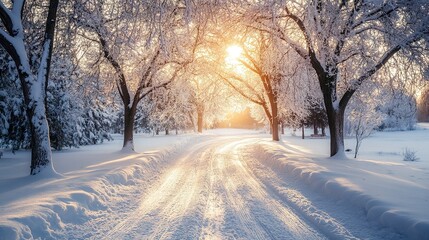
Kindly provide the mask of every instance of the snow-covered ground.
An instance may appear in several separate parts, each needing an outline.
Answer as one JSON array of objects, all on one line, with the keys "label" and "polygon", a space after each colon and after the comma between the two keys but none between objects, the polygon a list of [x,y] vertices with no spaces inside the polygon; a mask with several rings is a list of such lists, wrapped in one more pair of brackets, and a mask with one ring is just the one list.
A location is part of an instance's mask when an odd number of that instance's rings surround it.
[{"label": "snow-covered ground", "polygon": [[[429,130],[422,129],[414,131],[377,133],[364,141],[357,160],[350,154],[348,159],[327,159],[329,139],[302,139],[286,134],[281,143],[272,142],[267,134],[243,130],[226,129],[209,131],[203,135],[153,136],[137,136],[135,143],[137,153],[132,154],[120,152],[121,139],[99,145],[79,148],[54,153],[54,167],[62,175],[54,176],[29,176],[29,152],[20,151],[14,155],[6,150],[0,161],[0,239],[225,239],[429,239]],[[414,162],[404,162],[401,154],[405,148],[413,149],[420,159]],[[354,148],[353,139],[346,139],[346,148]]]},{"label": "snow-covered ground", "polygon": [[[346,202],[364,211],[368,221],[393,229],[412,239],[429,239],[429,125],[420,124],[418,130],[397,132],[379,132],[364,141],[357,159],[353,159],[354,153],[348,153],[348,159],[330,159],[326,157],[329,153],[329,141],[325,139],[314,139],[308,138],[304,140],[297,136],[283,136],[283,143],[277,144],[270,142],[259,143],[254,148],[254,152],[261,163],[267,166],[283,178],[294,178],[326,196],[337,202]],[[415,161],[404,161],[403,151],[407,148],[415,152],[419,159]],[[355,139],[346,139],[346,148],[354,149]]]},{"label": "snow-covered ground", "polygon": [[30,151],[18,151],[15,155],[6,150],[0,160],[0,239],[52,239],[67,238],[62,232],[70,226],[78,228],[79,224],[83,224],[94,218],[99,219],[112,214],[110,206],[111,201],[120,204],[127,202],[127,197],[131,189],[138,187],[143,190],[149,186],[145,183],[157,178],[161,170],[168,162],[165,157],[171,156],[195,136],[185,135],[153,137],[136,136],[135,141],[135,148],[138,153],[132,154],[120,152],[123,141],[119,138],[113,141],[98,145],[82,147],[78,149],[64,150],[53,154],[55,169],[61,176],[46,176],[42,174],[34,176],[29,176],[30,158]]}]

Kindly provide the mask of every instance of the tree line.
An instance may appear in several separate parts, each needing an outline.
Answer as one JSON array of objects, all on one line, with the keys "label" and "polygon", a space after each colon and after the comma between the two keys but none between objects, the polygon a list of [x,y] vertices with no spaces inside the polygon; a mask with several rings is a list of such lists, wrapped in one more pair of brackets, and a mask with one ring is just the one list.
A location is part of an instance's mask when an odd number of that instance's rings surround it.
[{"label": "tree line", "polygon": [[[426,0],[408,1],[319,0],[295,1],[156,1],[80,0],[60,2],[56,0],[33,1],[16,0],[12,1],[0,1],[0,56],[0,102],[1,144],[14,149],[31,148],[31,174],[36,174],[48,165],[52,171],[51,147],[58,149],[96,143],[111,139],[111,132],[121,132],[124,136],[123,148],[134,150],[133,137],[135,131],[166,131],[190,128],[202,133],[204,124],[214,123],[227,114],[227,107],[251,102],[253,117],[267,122],[271,130],[273,140],[280,141],[279,131],[285,126],[296,127],[313,125],[315,135],[327,125],[329,130],[331,156],[344,154],[344,136],[349,132],[363,137],[374,128],[413,128],[417,106],[415,94],[422,91],[428,76],[429,4]],[[229,46],[237,46],[241,52],[232,60],[227,60]]]}]

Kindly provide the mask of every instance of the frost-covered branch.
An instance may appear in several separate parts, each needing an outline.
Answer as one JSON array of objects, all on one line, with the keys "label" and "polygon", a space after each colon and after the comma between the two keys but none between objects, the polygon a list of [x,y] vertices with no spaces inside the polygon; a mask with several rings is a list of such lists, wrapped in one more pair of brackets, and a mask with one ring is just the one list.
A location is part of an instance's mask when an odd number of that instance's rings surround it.
[{"label": "frost-covered branch", "polygon": [[173,82],[177,78],[179,73],[186,65],[183,65],[175,70],[169,80],[155,86],[149,87],[151,86],[146,86],[146,88],[150,88],[146,91],[144,93],[142,88],[141,90],[141,94],[139,94],[138,99],[139,101],[149,94],[155,90],[159,88],[163,88],[167,86]]},{"label": "frost-covered branch", "polygon": [[103,55],[111,65],[114,69],[118,77],[116,80],[116,85],[118,90],[121,97],[124,102],[125,103],[129,104],[130,100],[130,96],[127,85],[124,73],[120,65],[113,56],[110,51],[106,40],[99,32],[96,32],[103,54]]},{"label": "frost-covered branch", "polygon": [[352,91],[357,89],[362,83],[364,81],[370,77],[376,72],[384,66],[389,60],[391,58],[399,51],[404,47],[408,45],[421,39],[424,34],[429,34],[429,28],[425,30],[427,31],[422,31],[414,34],[397,44],[393,46],[382,55],[376,64],[375,64],[368,70],[362,75],[352,82],[351,86],[349,90]]},{"label": "frost-covered branch", "polygon": [[314,54],[313,46],[310,35],[309,34],[307,30],[303,21],[297,16],[291,13],[291,12],[287,6],[284,7],[284,8],[287,14],[286,17],[287,17],[293,20],[299,28],[304,37],[306,46],[307,46],[308,55],[312,56],[312,52]]},{"label": "frost-covered branch", "polygon": [[[255,99],[253,98],[240,88],[239,88],[234,84],[226,77],[222,76],[223,75],[218,74],[219,77],[242,96],[246,99],[256,104],[263,106],[266,103],[258,97],[258,99]],[[241,83],[245,84],[247,88],[254,89],[249,85],[243,80],[239,78],[234,78],[240,81]]]},{"label": "frost-covered branch", "polygon": [[155,66],[156,61],[158,58],[160,54],[160,49],[158,48],[155,53],[151,59],[147,64],[148,65],[145,71],[140,79],[139,86],[137,90],[137,92],[139,92],[144,88],[149,86],[151,82],[152,77],[148,77],[150,76],[152,71]]}]

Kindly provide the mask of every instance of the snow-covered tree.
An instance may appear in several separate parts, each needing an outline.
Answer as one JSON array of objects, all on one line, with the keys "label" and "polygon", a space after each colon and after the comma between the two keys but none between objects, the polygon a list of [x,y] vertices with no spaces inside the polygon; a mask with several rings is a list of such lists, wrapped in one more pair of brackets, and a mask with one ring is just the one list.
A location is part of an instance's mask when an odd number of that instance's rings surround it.
[{"label": "snow-covered tree", "polygon": [[[55,43],[53,50],[53,57],[50,67],[50,75],[46,95],[46,102],[47,120],[50,127],[49,135],[52,148],[59,150],[65,147],[76,147],[80,145],[92,144],[101,142],[105,139],[110,139],[110,122],[110,115],[105,112],[105,105],[110,104],[104,100],[109,93],[98,89],[100,85],[90,72],[82,72],[83,65],[80,60],[82,55],[76,49],[76,32],[70,25],[71,2],[62,2],[58,12]],[[15,65],[10,57],[1,57],[2,74],[1,89],[8,93],[5,99],[5,107],[1,112],[6,112],[7,124],[2,126],[1,145],[5,147],[9,147],[13,150],[24,148],[30,148],[31,139],[21,88]],[[41,62],[39,57],[42,47],[38,40],[43,38],[43,31],[44,21],[39,15],[46,8],[36,1],[27,1],[24,10],[23,26],[26,30],[25,44],[29,46],[28,51],[31,66],[37,67]],[[100,102],[105,102],[100,104],[99,98],[105,98]],[[95,127],[103,124],[103,128]],[[5,52],[0,49],[1,55]],[[97,117],[93,116],[102,116],[105,118]]]},{"label": "snow-covered tree", "polygon": [[429,59],[422,59],[423,62],[417,63],[401,56],[397,56],[392,58],[390,62],[386,64],[389,68],[383,68],[377,76],[377,81],[381,86],[378,87],[383,97],[383,104],[380,104],[379,110],[384,113],[386,117],[379,129],[382,130],[409,130],[414,129],[417,121],[417,117],[418,107],[417,108],[418,94],[428,85],[427,78],[423,69],[429,65]]},{"label": "snow-covered tree", "polygon": [[257,32],[253,34],[251,33],[241,36],[240,45],[233,45],[226,49],[227,54],[224,65],[227,65],[225,69],[221,71],[219,75],[224,82],[246,99],[262,107],[270,125],[273,140],[279,141],[279,129],[278,90],[284,74],[281,63],[285,64],[286,53],[277,51],[282,48],[270,35],[262,32]]},{"label": "snow-covered tree", "polygon": [[177,83],[177,82],[170,84],[167,88],[161,88],[154,91],[147,97],[152,99],[150,99],[149,103],[142,107],[146,108],[143,116],[146,121],[146,126],[158,135],[161,130],[165,130],[167,136],[172,128],[177,132],[179,128],[185,128],[186,122],[190,123],[190,121],[187,113],[190,111],[188,98],[186,98],[186,94],[187,90],[186,86],[174,87]]},{"label": "snow-covered tree", "polygon": [[322,136],[325,136],[325,127],[328,125],[327,120],[326,112],[323,104],[323,100],[321,99],[314,99],[310,97],[308,99],[309,103],[308,104],[309,106],[307,110],[308,110],[308,115],[305,120],[305,125],[309,127],[310,126],[314,127],[313,128],[313,134],[316,136],[320,135],[319,134],[319,127],[322,131]]},{"label": "snow-covered tree", "polygon": [[28,129],[28,123],[23,99],[19,81],[14,63],[8,55],[0,48],[0,54],[4,56],[0,60],[0,115],[0,146],[6,148],[12,148],[13,151],[23,148],[30,148],[30,137]]},{"label": "snow-covered tree", "polygon": [[51,81],[48,83],[47,100],[47,106],[48,112],[47,117],[50,129],[50,139],[51,145],[54,149],[59,150],[65,147],[76,147],[78,143],[73,140],[73,133],[75,132],[76,120],[75,122],[76,116],[74,112],[74,108],[71,97],[67,92],[64,85],[66,83],[59,81]]},{"label": "snow-covered tree", "polygon": [[[94,66],[89,62],[80,62],[76,59],[71,63],[67,61],[66,65],[74,65],[74,70],[67,88],[68,93],[72,99],[74,119],[76,131],[71,134],[78,145],[87,145],[100,143],[106,140],[112,139],[109,133],[117,131],[115,123],[119,118],[120,106],[116,103],[115,92],[110,83],[102,80],[107,77],[101,73],[99,66]],[[88,67],[93,66],[92,69]]]},{"label": "snow-covered tree", "polygon": [[21,84],[28,121],[30,126],[32,154],[31,157],[31,175],[37,174],[43,167],[50,166],[53,171],[51,159],[51,153],[49,137],[49,129],[46,115],[45,100],[45,96],[49,74],[51,58],[54,41],[54,33],[56,21],[56,16],[59,0],[50,0],[45,23],[45,28],[41,54],[39,56],[38,66],[32,66],[33,62],[29,55],[35,56],[28,52],[32,48],[25,44],[25,30],[23,26],[23,16],[25,0],[16,0],[9,3],[0,0],[0,17],[2,24],[0,31],[0,44],[12,58],[15,64]]},{"label": "snow-covered tree", "polygon": [[225,107],[222,105],[227,102],[228,98],[227,93],[224,88],[224,86],[220,84],[219,79],[215,76],[201,74],[197,74],[197,75],[190,77],[189,81],[191,93],[189,100],[192,106],[192,111],[191,113],[192,121],[197,124],[195,125],[198,133],[203,133],[203,127],[211,124],[216,117],[220,115],[225,114]]},{"label": "snow-covered tree", "polygon": [[349,125],[351,133],[354,137],[356,142],[355,147],[355,151],[354,158],[356,158],[361,145],[363,140],[371,135],[375,130],[382,122],[385,117],[385,115],[379,110],[379,106],[382,100],[383,99],[376,95],[377,91],[371,91],[371,89],[360,88],[356,95],[351,101],[347,109],[347,122]]},{"label": "snow-covered tree", "polygon": [[324,102],[327,113],[331,140],[331,156],[344,153],[344,135],[343,130],[345,110],[351,98],[359,87],[385,66],[388,61],[395,55],[400,54],[411,59],[416,59],[423,55],[421,45],[427,44],[429,33],[429,17],[427,13],[429,6],[429,2],[425,0],[409,1],[394,0],[364,1],[310,0],[306,1],[290,1],[284,2],[268,1],[252,10],[249,14],[253,20],[261,24],[257,27],[275,35],[285,41],[301,56],[308,61],[317,76],[320,88],[323,94]]},{"label": "snow-covered tree", "polygon": [[0,127],[0,132],[1,140],[0,145],[3,147],[10,147],[14,150],[19,149],[22,145],[29,146],[29,141],[28,134],[26,134],[27,122],[25,112],[19,80],[18,81],[15,65],[13,61],[3,49],[0,49]]},{"label": "snow-covered tree", "polygon": [[119,1],[75,1],[75,24],[80,28],[83,39],[96,43],[99,52],[102,59],[96,59],[96,63],[102,63],[106,67],[102,69],[110,72],[114,81],[124,108],[124,148],[134,149],[133,140],[134,122],[139,102],[156,89],[164,87],[171,83],[191,60],[199,37],[199,28],[197,23],[194,28],[189,26],[184,18],[186,9],[179,7],[182,2],[169,2],[155,1],[151,2],[131,1],[127,2]]},{"label": "snow-covered tree", "polygon": [[399,89],[394,90],[385,90],[385,100],[384,104],[379,107],[379,111],[380,111],[386,115],[386,118],[382,122],[379,128],[381,130],[413,130],[417,121],[417,103],[415,98],[404,91]]}]

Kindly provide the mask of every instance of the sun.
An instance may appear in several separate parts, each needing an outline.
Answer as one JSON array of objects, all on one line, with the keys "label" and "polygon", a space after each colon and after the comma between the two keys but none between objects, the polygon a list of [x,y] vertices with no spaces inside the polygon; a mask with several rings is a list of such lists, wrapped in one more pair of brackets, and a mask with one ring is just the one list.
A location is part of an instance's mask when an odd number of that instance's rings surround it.
[{"label": "sun", "polygon": [[238,65],[239,63],[239,59],[242,54],[243,50],[240,46],[236,45],[230,45],[226,50],[227,55],[225,59],[226,63],[229,65]]},{"label": "sun", "polygon": [[243,50],[240,46],[236,45],[232,45],[228,47],[226,51],[227,51],[228,55],[229,58],[237,60],[241,55],[243,51]]}]

